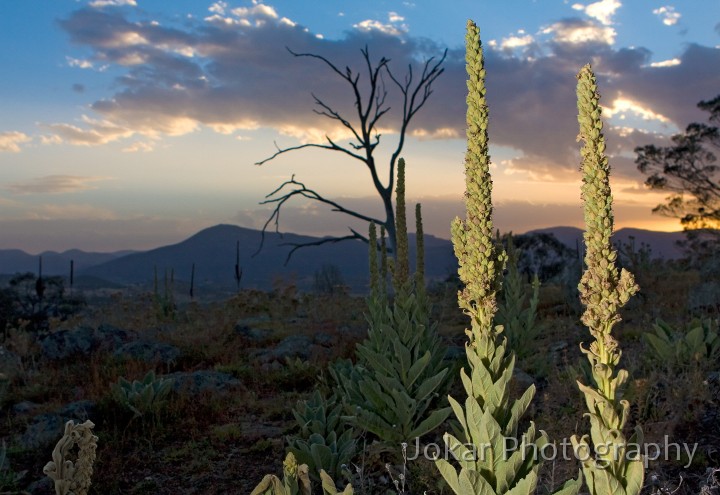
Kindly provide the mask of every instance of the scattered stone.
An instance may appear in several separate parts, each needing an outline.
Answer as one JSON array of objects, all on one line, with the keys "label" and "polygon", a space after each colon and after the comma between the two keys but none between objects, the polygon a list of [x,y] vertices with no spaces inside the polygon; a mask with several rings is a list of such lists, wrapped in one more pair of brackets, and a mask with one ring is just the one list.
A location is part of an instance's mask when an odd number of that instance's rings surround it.
[{"label": "scattered stone", "polygon": [[4,375],[9,379],[16,375],[21,370],[21,360],[20,356],[13,352],[8,350],[3,346],[0,346],[0,374]]},{"label": "scattered stone", "polygon": [[523,371],[517,368],[515,368],[513,372],[513,380],[522,390],[526,389],[535,383],[535,379],[530,375]]},{"label": "scattered stone", "polygon": [[235,331],[243,337],[255,341],[265,341],[271,338],[273,331],[266,329],[258,329],[250,326],[238,324],[235,325]]},{"label": "scattered stone", "polygon": [[82,326],[69,330],[64,330],[52,333],[41,340],[40,343],[43,353],[48,358],[54,360],[66,359],[76,354],[90,354],[94,342],[93,338],[94,328]]},{"label": "scattered stone", "polygon": [[145,340],[137,340],[120,346],[114,353],[115,356],[121,358],[129,358],[149,363],[160,364],[167,366],[175,363],[182,353],[178,348],[170,344]]},{"label": "scattered stone", "polygon": [[88,419],[92,420],[95,410],[95,402],[88,400],[81,400],[83,401],[73,402],[54,412],[42,414],[34,417],[23,434],[19,436],[18,442],[21,447],[29,449],[45,449],[55,444],[63,435],[65,423],[70,420],[78,422],[83,422]]},{"label": "scattered stone", "polygon": [[33,482],[26,487],[26,492],[35,495],[55,495],[54,482],[48,477],[46,476]]},{"label": "scattered stone", "polygon": [[26,415],[30,414],[37,409],[39,405],[30,401],[22,401],[12,406],[13,412],[18,415]]},{"label": "scattered stone", "polygon": [[193,372],[177,372],[162,376],[165,378],[170,378],[174,379],[173,388],[176,392],[183,392],[194,395],[207,391],[214,392],[228,391],[230,389],[242,386],[242,383],[231,375],[226,373],[210,370],[201,370]]},{"label": "scattered stone", "polygon": [[318,332],[314,337],[313,341],[315,344],[327,347],[331,347],[337,343],[337,339],[331,335],[323,332]]},{"label": "scattered stone", "polygon": [[137,338],[136,333],[108,325],[102,324],[96,329],[86,326],[82,326],[69,330],[63,330],[49,334],[40,341],[43,354],[50,360],[62,360],[78,354],[87,355],[95,351],[104,351],[109,352],[127,342]]},{"label": "scattered stone", "polygon": [[274,361],[284,362],[288,359],[299,358],[306,361],[310,356],[314,346],[311,338],[305,335],[291,335],[282,340],[273,348],[260,350],[255,355],[256,359],[262,363],[268,363]]},{"label": "scattered stone", "polygon": [[569,344],[565,341],[560,340],[556,342],[549,347],[549,351],[552,352],[558,352],[567,348]]},{"label": "scattered stone", "polygon": [[117,348],[123,344],[136,339],[138,335],[134,332],[123,329],[106,324],[101,324],[94,333],[94,338],[96,346],[94,350],[105,351],[109,352]]}]

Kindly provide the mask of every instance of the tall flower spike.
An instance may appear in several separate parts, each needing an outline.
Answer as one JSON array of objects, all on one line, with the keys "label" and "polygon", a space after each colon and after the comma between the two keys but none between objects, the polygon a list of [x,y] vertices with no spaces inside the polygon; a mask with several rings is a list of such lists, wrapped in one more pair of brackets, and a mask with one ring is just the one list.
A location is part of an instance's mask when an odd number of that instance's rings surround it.
[{"label": "tall flower spike", "polygon": [[468,76],[468,86],[466,122],[467,146],[465,161],[466,190],[465,194],[466,220],[455,218],[451,229],[452,239],[456,256],[459,262],[459,277],[466,287],[459,293],[459,303],[462,309],[481,322],[480,328],[489,329],[496,309],[495,295],[499,289],[506,256],[493,240],[492,205],[491,197],[492,183],[489,170],[490,162],[488,140],[488,111],[486,98],[484,58],[478,28],[472,21],[468,21],[466,39],[466,65]]},{"label": "tall flower spike", "polygon": [[408,239],[406,215],[405,186],[405,160],[400,158],[397,165],[396,200],[396,222],[397,250],[395,258],[394,271],[394,286],[396,291],[405,286],[409,278],[409,260]]},{"label": "tall flower spike", "polygon": [[377,230],[374,222],[371,222],[369,229],[369,267],[370,289],[370,293],[371,297],[379,297],[380,293],[380,287],[378,263],[377,244]]},{"label": "tall flower spike", "polygon": [[585,256],[586,269],[579,284],[580,298],[586,309],[581,319],[594,338],[588,349],[580,348],[590,362],[595,389],[577,382],[585,398],[591,425],[591,436],[596,457],[591,456],[590,438],[586,435],[580,438],[573,436],[572,441],[576,452],[581,460],[586,481],[592,495],[638,495],[643,484],[644,470],[640,454],[629,447],[641,444],[642,431],[638,428],[628,443],[622,432],[628,419],[629,403],[621,398],[621,388],[628,376],[627,370],[615,370],[621,356],[618,343],[611,334],[612,328],[620,319],[618,311],[638,289],[631,274],[623,269],[619,274],[616,265],[617,253],[612,247],[610,238],[613,230],[612,197],[609,182],[609,164],[606,156],[597,83],[590,65],[585,65],[578,74],[577,94],[578,120],[580,131],[578,138],[584,143],[581,150],[582,194],[586,227],[584,235],[586,249]]},{"label": "tall flower spike", "polygon": [[[548,441],[544,432],[538,432],[531,421],[523,434],[517,431],[535,393],[535,387],[531,384],[517,401],[510,398],[510,383],[516,358],[501,336],[502,327],[496,327],[493,321],[496,310],[496,295],[500,287],[503,268],[507,257],[501,247],[494,242],[488,148],[488,114],[485,95],[483,55],[477,26],[469,20],[466,38],[466,62],[468,74],[466,178],[466,220],[455,219],[452,228],[453,243],[459,263],[459,275],[466,288],[458,293],[459,305],[470,317],[471,330],[465,330],[470,340],[465,349],[470,372],[463,368],[460,373],[467,398],[463,404],[449,396],[449,401],[460,426],[457,437],[446,433],[443,439],[459,465],[459,470],[446,459],[436,459],[436,466],[455,495],[500,494],[531,495],[536,490],[541,459],[536,455]],[[564,495],[576,495],[581,485],[580,481],[570,480],[556,493]],[[520,447],[514,451],[508,447],[508,439],[514,439]]]}]

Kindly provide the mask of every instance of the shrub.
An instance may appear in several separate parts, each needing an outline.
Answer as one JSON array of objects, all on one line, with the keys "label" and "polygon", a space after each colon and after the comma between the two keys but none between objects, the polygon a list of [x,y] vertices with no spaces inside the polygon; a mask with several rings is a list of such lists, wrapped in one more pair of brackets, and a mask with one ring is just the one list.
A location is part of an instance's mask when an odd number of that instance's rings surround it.
[{"label": "shrub", "polygon": [[717,323],[709,318],[704,320],[693,320],[686,332],[674,331],[672,327],[662,320],[658,320],[654,325],[655,333],[645,333],[644,338],[649,345],[654,358],[672,371],[680,371],[693,366],[705,369],[716,364],[720,358],[720,336]]},{"label": "shrub", "polygon": [[[384,253],[378,267],[376,230],[374,224],[370,226],[370,260],[371,292],[369,300],[368,337],[357,348],[357,365],[346,362],[335,365],[331,372],[341,389],[347,413],[346,420],[359,429],[371,432],[380,440],[380,450],[392,451],[396,459],[400,459],[400,445],[427,434],[439,426],[450,413],[449,408],[439,408],[437,404],[448,388],[447,367],[443,361],[446,351],[439,338],[435,324],[429,321],[429,304],[424,287],[423,267],[418,263],[414,284],[409,275],[408,244],[404,196],[405,162],[401,158],[398,164],[396,221],[397,251],[392,270],[392,287],[395,292],[394,300],[390,303],[385,286],[384,267],[386,263]],[[418,235],[418,262],[422,264],[423,256],[422,235]]]},{"label": "shrub", "polygon": [[156,416],[167,403],[167,398],[172,389],[174,381],[170,379],[158,378],[151,369],[141,381],[135,380],[131,382],[122,377],[120,377],[117,383],[112,384],[111,388],[113,397],[119,404],[125,407],[134,413],[135,417],[145,417],[149,415]]},{"label": "shrub", "polygon": [[344,467],[349,464],[355,453],[356,447],[353,428],[348,428],[342,418],[342,406],[334,396],[326,400],[319,391],[317,389],[308,400],[299,402],[292,412],[299,428],[299,432],[287,438],[289,449],[300,463],[308,465],[311,479],[316,482],[321,482],[318,474],[322,469],[332,477],[338,479],[343,475]]}]

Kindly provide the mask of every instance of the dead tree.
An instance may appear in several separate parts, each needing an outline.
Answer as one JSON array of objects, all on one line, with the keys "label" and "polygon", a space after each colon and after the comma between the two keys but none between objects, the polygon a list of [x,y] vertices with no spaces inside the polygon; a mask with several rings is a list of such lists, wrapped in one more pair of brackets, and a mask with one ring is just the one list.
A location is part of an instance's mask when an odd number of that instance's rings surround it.
[{"label": "dead tree", "polygon": [[[369,83],[361,87],[360,74],[345,66],[344,72],[324,56],[310,53],[296,53],[287,48],[294,57],[309,57],[320,61],[351,86],[356,115],[351,119],[343,115],[316,95],[312,95],[317,106],[314,112],[337,122],[351,133],[352,138],[347,146],[339,144],[326,135],[326,142],[304,144],[286,148],[276,146],[277,151],[271,156],[255,164],[262,165],[287,152],[308,148],[318,148],[336,152],[363,163],[369,172],[374,186],[384,207],[385,219],[379,219],[342,206],[296,180],[294,175],[269,194],[260,204],[275,204],[274,210],[262,228],[262,238],[258,253],[262,248],[265,233],[269,225],[273,222],[278,233],[280,210],[287,201],[295,197],[302,197],[328,205],[335,211],[366,222],[384,226],[388,234],[389,251],[394,252],[396,239],[395,216],[392,199],[395,177],[395,166],[405,144],[405,137],[412,119],[424,105],[432,93],[432,84],[444,71],[442,66],[447,55],[447,49],[437,62],[434,57],[425,61],[419,78],[415,80],[412,65],[408,65],[408,69],[403,79],[395,76],[389,65],[390,60],[383,57],[373,66],[367,46],[362,51]],[[380,142],[381,135],[377,131],[378,122],[391,108],[387,103],[388,92],[385,85],[384,74],[401,93],[402,113],[398,132],[399,138],[395,148],[391,155],[387,177],[384,181],[379,172],[374,153]],[[355,239],[369,242],[366,236],[349,227],[351,233],[346,236],[326,237],[317,241],[306,243],[284,243],[292,248],[286,260],[286,264],[297,249]]]}]

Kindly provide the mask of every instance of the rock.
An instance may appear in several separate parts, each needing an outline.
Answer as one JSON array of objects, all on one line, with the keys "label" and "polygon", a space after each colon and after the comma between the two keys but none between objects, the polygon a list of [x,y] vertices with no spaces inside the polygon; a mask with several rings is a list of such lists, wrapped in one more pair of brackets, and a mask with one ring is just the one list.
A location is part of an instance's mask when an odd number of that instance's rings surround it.
[{"label": "rock", "polygon": [[101,324],[94,333],[94,340],[96,345],[95,350],[105,351],[109,352],[117,348],[123,344],[131,341],[137,338],[137,334],[134,332],[105,324]]},{"label": "rock", "polygon": [[120,346],[115,350],[114,355],[120,358],[129,358],[150,363],[158,364],[161,363],[167,366],[175,363],[182,353],[179,349],[170,344],[145,340],[137,340]]},{"label": "rock", "polygon": [[30,401],[22,401],[12,406],[13,412],[18,415],[26,415],[30,414],[37,409],[39,405]]},{"label": "rock", "polygon": [[258,329],[250,326],[238,324],[234,326],[235,331],[243,337],[255,341],[265,341],[271,338],[273,331],[265,329]]},{"label": "rock", "polygon": [[337,339],[333,337],[333,336],[323,332],[319,332],[314,336],[313,341],[315,344],[327,347],[331,347],[337,343]]},{"label": "rock", "polygon": [[93,340],[94,329],[85,326],[75,328],[71,330],[64,330],[52,333],[42,339],[40,343],[43,353],[48,358],[54,360],[65,359],[76,354],[89,354],[92,350],[94,339]]},{"label": "rock", "polygon": [[75,355],[87,355],[95,351],[103,351],[108,352],[137,337],[134,332],[103,324],[96,329],[89,327],[82,326],[69,330],[64,330],[52,333],[42,339],[40,343],[43,353],[48,359],[55,360],[66,359]]},{"label": "rock", "polygon": [[26,492],[35,495],[55,495],[54,483],[49,477],[45,476],[45,477],[33,482],[26,487]]},{"label": "rock", "polygon": [[28,449],[43,449],[54,445],[63,435],[65,423],[70,420],[78,422],[83,422],[93,416],[95,411],[95,405],[94,401],[84,400],[83,401],[73,402],[54,412],[41,414],[34,417],[23,434],[19,436],[18,441],[19,445]]},{"label": "rock", "polygon": [[13,352],[8,350],[3,346],[0,346],[0,374],[4,374],[8,380],[9,379],[16,375],[21,370],[21,360],[20,356]]},{"label": "rock", "polygon": [[522,390],[526,389],[535,383],[535,379],[531,376],[525,372],[517,368],[515,368],[513,372],[513,380]]},{"label": "rock", "polygon": [[283,362],[287,359],[299,358],[306,361],[317,346],[314,346],[311,338],[305,335],[291,335],[278,343],[274,348],[258,351],[254,356],[262,363],[268,363],[272,361],[279,361]]},{"label": "rock", "polygon": [[549,347],[549,351],[552,352],[558,352],[567,348],[569,344],[565,341],[560,340],[554,343]]},{"label": "rock", "polygon": [[174,380],[173,389],[177,392],[183,392],[194,395],[207,391],[213,392],[226,391],[243,385],[242,383],[231,375],[226,373],[210,370],[201,370],[193,372],[177,372],[162,376],[165,378],[171,378]]}]

